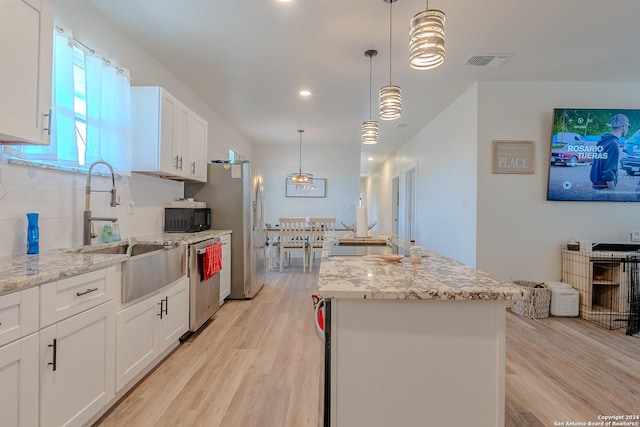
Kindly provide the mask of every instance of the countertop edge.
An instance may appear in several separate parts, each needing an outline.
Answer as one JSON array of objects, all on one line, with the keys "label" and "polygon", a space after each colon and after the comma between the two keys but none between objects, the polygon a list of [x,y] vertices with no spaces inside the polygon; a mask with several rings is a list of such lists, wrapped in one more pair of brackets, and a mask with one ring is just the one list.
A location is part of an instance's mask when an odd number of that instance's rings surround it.
[{"label": "countertop edge", "polygon": [[[120,254],[97,254],[83,253],[83,249],[90,246],[79,246],[81,247],[49,249],[36,255],[29,255],[23,254],[0,257],[0,269],[3,273],[0,283],[0,296],[57,280],[112,266],[126,261],[129,256]],[[212,238],[218,238],[233,232],[230,230],[209,230],[198,233],[161,233],[136,237],[137,243],[170,244],[188,245]],[[105,244],[92,245],[91,248],[99,247],[118,246],[124,242],[113,242]]]}]

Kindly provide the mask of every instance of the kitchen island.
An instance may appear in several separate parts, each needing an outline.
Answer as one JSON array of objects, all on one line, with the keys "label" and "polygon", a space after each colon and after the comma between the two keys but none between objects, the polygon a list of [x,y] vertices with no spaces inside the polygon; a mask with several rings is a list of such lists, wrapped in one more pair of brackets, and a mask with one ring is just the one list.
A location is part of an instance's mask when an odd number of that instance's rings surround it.
[{"label": "kitchen island", "polygon": [[388,262],[376,257],[360,256],[331,256],[331,248],[323,254],[318,277],[318,295],[325,300],[325,426],[466,426],[489,427],[504,426],[505,331],[506,301],[523,297],[522,291],[510,284],[493,279],[489,275],[432,251],[426,251],[420,263],[414,264],[406,257],[400,262]]}]

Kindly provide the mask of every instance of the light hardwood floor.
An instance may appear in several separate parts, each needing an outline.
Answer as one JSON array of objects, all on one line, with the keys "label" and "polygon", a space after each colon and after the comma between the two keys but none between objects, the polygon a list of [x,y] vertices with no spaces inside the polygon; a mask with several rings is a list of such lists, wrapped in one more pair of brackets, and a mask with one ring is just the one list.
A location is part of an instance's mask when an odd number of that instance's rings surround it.
[{"label": "light hardwood floor", "polygon": [[[252,300],[226,302],[204,329],[178,348],[95,425],[104,426],[135,426],[316,427],[322,425],[322,382],[323,347],[313,330],[312,295],[317,273],[302,273],[302,267],[294,262],[282,273],[268,272],[265,288]],[[597,421],[598,415],[640,414],[640,338],[625,336],[622,331],[609,331],[577,318],[552,318],[533,320],[507,313],[506,427],[555,426],[554,422],[581,421]],[[424,426],[430,427],[427,413]]]}]

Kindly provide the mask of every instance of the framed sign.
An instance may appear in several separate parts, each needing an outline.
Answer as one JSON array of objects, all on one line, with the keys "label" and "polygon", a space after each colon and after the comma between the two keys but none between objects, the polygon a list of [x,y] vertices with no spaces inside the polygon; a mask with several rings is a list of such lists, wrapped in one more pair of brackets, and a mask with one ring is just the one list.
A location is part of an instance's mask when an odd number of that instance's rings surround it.
[{"label": "framed sign", "polygon": [[534,141],[508,141],[494,140],[492,150],[492,172],[495,174],[533,174],[534,170],[535,156]]},{"label": "framed sign", "polygon": [[286,187],[285,192],[286,197],[297,197],[318,198],[322,198],[326,197],[326,179],[322,178],[313,178],[313,185],[298,186],[291,184],[287,179],[285,182]]}]

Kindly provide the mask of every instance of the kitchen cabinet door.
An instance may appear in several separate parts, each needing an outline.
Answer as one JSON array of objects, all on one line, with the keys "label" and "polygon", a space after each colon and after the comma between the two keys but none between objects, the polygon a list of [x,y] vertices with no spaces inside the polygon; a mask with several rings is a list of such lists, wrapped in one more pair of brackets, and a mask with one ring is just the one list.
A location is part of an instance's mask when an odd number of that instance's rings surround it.
[{"label": "kitchen cabinet door", "polygon": [[52,92],[53,26],[53,10],[47,2],[40,0],[0,0],[0,57],[3,63],[0,89],[0,141],[7,144],[24,143],[47,145],[51,142],[49,135]]},{"label": "kitchen cabinet door", "polygon": [[188,329],[188,280],[186,276],[173,284],[126,308],[116,314],[117,345],[116,356],[116,391],[118,392],[149,367],[167,348],[176,343],[179,339]]},{"label": "kitchen cabinet door", "polygon": [[191,110],[189,113],[189,127],[188,152],[188,168],[186,171],[189,179],[195,181],[206,182],[207,178],[207,148],[208,126],[206,121]]},{"label": "kitchen cabinet door", "polygon": [[155,295],[116,313],[116,391],[118,392],[146,368],[158,355],[155,336],[156,321],[159,298]]},{"label": "kitchen cabinet door", "polygon": [[40,331],[40,427],[82,426],[102,409],[115,395],[115,335],[114,302],[110,301],[59,322]]},{"label": "kitchen cabinet door", "polygon": [[226,235],[221,238],[222,245],[222,269],[220,273],[220,304],[222,305],[226,297],[230,295],[231,291],[231,235]]},{"label": "kitchen cabinet door", "polygon": [[157,316],[158,334],[158,352],[162,352],[176,342],[189,328],[189,306],[188,283],[188,279],[186,276],[159,293],[160,298],[158,307],[161,315]]},{"label": "kitchen cabinet door", "polygon": [[161,154],[160,159],[162,170],[170,171],[172,167],[177,176],[184,176],[188,173],[186,169],[189,117],[189,111],[183,104],[165,90],[161,90],[161,101],[160,105],[161,113]]},{"label": "kitchen cabinet door", "polygon": [[6,426],[29,427],[38,425],[38,350],[39,342],[37,332],[10,344],[0,347],[0,405],[1,423]]},{"label": "kitchen cabinet door", "polygon": [[[206,122],[199,118],[187,107],[163,88],[159,87],[132,87],[132,126],[136,148],[132,153],[132,165],[135,172],[150,174],[177,180],[196,180],[195,176],[204,173],[204,181],[206,181],[206,169],[202,167],[201,162],[206,162],[206,140]],[[191,133],[194,138],[196,146],[189,155]]]}]

